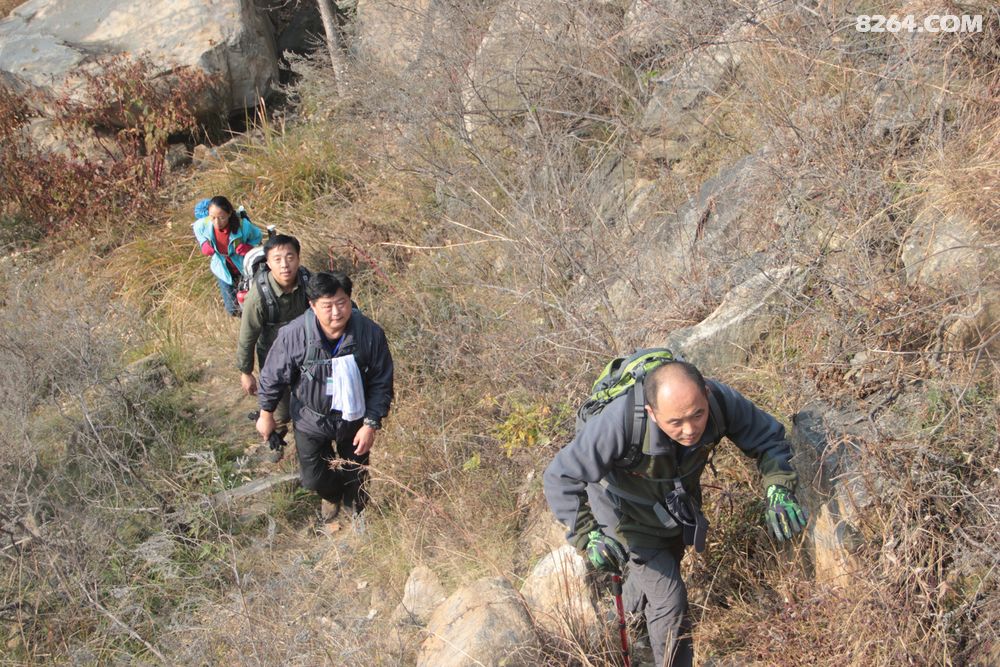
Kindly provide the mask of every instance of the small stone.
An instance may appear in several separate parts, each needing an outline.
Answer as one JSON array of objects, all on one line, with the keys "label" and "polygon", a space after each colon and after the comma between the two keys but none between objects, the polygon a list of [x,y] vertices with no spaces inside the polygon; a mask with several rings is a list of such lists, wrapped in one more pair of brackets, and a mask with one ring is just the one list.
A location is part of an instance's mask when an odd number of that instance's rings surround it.
[{"label": "small stone", "polygon": [[186,144],[173,144],[168,147],[164,157],[168,170],[175,171],[182,167],[192,163],[192,158],[187,149]]}]

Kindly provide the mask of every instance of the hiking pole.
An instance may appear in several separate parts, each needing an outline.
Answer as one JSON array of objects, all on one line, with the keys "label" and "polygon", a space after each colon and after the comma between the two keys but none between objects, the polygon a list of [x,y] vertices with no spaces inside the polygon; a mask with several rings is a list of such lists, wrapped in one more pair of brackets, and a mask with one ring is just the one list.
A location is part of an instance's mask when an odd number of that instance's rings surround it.
[{"label": "hiking pole", "polygon": [[616,573],[612,575],[612,592],[614,596],[619,625],[619,631],[622,648],[623,667],[631,667],[630,654],[629,654],[627,630],[622,597],[622,579],[620,574]]}]

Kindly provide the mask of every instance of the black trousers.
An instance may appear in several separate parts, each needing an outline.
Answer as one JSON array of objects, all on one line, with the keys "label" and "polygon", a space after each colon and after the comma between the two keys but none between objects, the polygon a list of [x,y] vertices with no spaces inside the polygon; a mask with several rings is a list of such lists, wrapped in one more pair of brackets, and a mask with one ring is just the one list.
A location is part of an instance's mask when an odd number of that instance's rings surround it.
[{"label": "black trousers", "polygon": [[[354,454],[353,440],[364,420],[357,420],[352,422],[338,422],[335,437],[321,436],[295,429],[296,448],[300,467],[301,482],[304,487],[315,492],[322,498],[331,502],[343,502],[346,507],[360,513],[368,501],[368,495],[365,487],[368,479],[368,470],[362,467],[368,465],[369,453],[359,456]],[[341,459],[332,469],[331,462],[335,459]]]}]

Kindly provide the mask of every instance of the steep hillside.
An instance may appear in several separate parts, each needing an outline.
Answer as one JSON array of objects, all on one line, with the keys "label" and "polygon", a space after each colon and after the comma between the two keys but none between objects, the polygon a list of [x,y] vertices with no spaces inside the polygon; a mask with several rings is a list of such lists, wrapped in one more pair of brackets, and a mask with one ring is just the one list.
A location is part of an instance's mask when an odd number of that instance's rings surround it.
[{"label": "steep hillside", "polygon": [[[539,473],[572,435],[574,410],[605,361],[634,347],[669,344],[773,413],[792,433],[811,530],[792,544],[778,545],[765,533],[759,473],[730,446],[705,476],[709,547],[683,560],[695,624],[696,665],[986,665],[1000,663],[998,397],[1000,114],[1000,17],[989,3],[867,3],[868,15],[981,16],[981,30],[859,32],[859,8],[843,4],[564,0],[360,0],[344,16],[351,67],[338,83],[324,56],[294,60],[288,106],[263,114],[247,133],[176,173],[136,211],[118,203],[91,221],[33,220],[8,180],[0,179],[5,290],[0,317],[1,404],[0,565],[4,664],[443,664],[432,646],[442,634],[428,617],[442,597],[488,577],[519,590],[563,538],[544,505]],[[294,457],[263,465],[232,360],[238,324],[221,309],[213,280],[189,233],[193,203],[219,193],[302,240],[305,264],[351,271],[360,307],[386,329],[397,365],[397,400],[372,458],[373,501],[365,531],[318,523],[316,497],[286,482],[244,501],[225,502],[223,494],[248,482],[295,471]],[[616,665],[620,648],[606,589],[599,584],[596,615],[555,624],[528,601],[529,637],[507,647],[453,646],[454,664]],[[417,566],[441,586],[418,597],[427,614],[397,611]],[[0,103],[0,132],[22,118]],[[517,612],[488,624],[515,628]]]}]

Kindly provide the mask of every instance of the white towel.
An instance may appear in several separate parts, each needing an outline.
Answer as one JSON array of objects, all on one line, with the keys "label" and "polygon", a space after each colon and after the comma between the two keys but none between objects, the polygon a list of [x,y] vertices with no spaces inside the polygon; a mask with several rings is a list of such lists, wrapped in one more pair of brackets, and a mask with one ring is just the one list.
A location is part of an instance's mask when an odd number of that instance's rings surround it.
[{"label": "white towel", "polygon": [[331,372],[326,384],[326,394],[331,397],[331,411],[340,411],[344,421],[353,421],[364,416],[366,406],[363,385],[360,371],[353,354],[331,358]]}]

